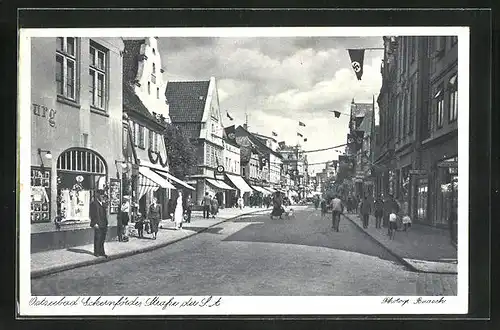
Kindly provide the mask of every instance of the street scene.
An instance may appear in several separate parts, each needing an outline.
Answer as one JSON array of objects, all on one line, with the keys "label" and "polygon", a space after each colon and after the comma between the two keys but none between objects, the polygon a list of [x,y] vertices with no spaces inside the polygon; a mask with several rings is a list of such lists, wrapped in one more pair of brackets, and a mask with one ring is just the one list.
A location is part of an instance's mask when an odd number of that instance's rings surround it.
[{"label": "street scene", "polygon": [[458,36],[302,37],[94,37],[78,36],[31,37],[31,164],[30,255],[32,295],[218,295],[285,296],[289,295],[374,296],[388,295],[457,296],[458,192]]}]

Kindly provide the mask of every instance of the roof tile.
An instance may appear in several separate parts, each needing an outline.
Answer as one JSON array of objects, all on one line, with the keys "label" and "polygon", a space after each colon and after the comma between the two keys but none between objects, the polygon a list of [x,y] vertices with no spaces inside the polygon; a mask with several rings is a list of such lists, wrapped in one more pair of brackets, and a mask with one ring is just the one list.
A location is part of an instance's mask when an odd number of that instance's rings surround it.
[{"label": "roof tile", "polygon": [[168,82],[165,94],[169,104],[169,112],[172,123],[201,122],[202,120],[210,81],[183,81],[181,82]]}]

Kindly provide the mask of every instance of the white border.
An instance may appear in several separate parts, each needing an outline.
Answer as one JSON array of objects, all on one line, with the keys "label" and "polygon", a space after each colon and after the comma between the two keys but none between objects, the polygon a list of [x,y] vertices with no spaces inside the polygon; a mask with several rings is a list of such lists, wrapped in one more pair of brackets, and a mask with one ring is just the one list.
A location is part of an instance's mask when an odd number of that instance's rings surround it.
[{"label": "white border", "polygon": [[[353,315],[368,314],[463,314],[468,312],[468,202],[469,75],[469,28],[465,27],[292,27],[288,28],[182,28],[112,29],[20,29],[19,34],[19,106],[18,115],[20,152],[19,156],[20,184],[19,217],[20,257],[19,261],[20,301],[20,316],[39,316],[122,315],[217,315],[236,314],[244,315],[305,314],[311,315],[324,314],[349,314]],[[31,37],[79,36],[84,37],[142,37],[150,35],[168,37],[248,37],[335,36],[340,37],[398,35],[457,35],[459,39],[458,45],[459,97],[458,140],[459,158],[458,235],[458,261],[457,296],[445,297],[446,304],[411,304],[417,297],[399,297],[403,299],[410,299],[409,303],[402,307],[394,304],[380,304],[384,297],[328,296],[275,297],[235,296],[222,297],[222,303],[219,307],[203,308],[198,307],[161,309],[157,307],[118,307],[114,309],[99,307],[42,307],[28,306],[31,297],[30,282],[30,216],[29,207],[21,207],[29,204],[29,180],[31,152],[31,120],[30,101]],[[189,298],[177,296],[175,300],[182,301]],[[46,297],[57,301],[61,297]],[[119,299],[119,297],[102,297],[106,299]],[[139,297],[144,302],[149,297]]]}]

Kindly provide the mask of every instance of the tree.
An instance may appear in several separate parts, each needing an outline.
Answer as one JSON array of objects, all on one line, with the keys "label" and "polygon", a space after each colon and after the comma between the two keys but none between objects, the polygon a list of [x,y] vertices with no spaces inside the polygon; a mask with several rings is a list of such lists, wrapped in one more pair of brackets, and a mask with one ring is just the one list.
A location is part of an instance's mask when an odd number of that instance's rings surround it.
[{"label": "tree", "polygon": [[164,133],[164,139],[167,152],[167,157],[169,165],[170,171],[174,176],[180,179],[184,179],[189,173],[190,168],[197,165],[196,149],[182,130],[175,126],[167,123]]}]

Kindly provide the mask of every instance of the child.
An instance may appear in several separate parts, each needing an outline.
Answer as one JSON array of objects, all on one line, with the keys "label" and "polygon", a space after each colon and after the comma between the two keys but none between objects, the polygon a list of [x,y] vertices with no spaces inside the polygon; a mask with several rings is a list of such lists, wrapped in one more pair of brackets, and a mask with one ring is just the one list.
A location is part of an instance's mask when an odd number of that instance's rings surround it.
[{"label": "child", "polygon": [[389,233],[390,239],[394,239],[394,237],[397,227],[397,217],[395,213],[391,213],[389,216]]},{"label": "child", "polygon": [[411,218],[407,215],[405,215],[402,219],[403,226],[405,233],[410,226],[411,228]]},{"label": "child", "polygon": [[137,219],[135,225],[135,229],[137,229],[139,239],[143,237],[144,227],[144,219],[141,213],[137,213]]}]

